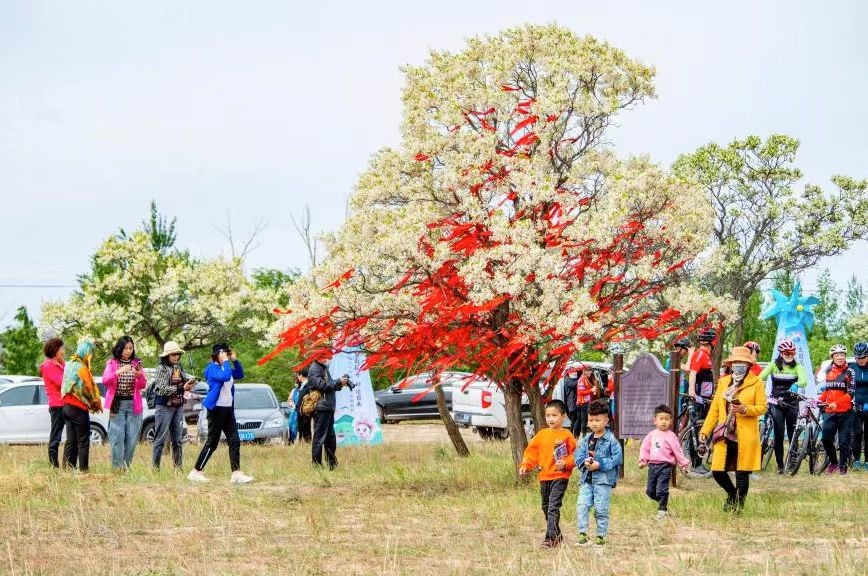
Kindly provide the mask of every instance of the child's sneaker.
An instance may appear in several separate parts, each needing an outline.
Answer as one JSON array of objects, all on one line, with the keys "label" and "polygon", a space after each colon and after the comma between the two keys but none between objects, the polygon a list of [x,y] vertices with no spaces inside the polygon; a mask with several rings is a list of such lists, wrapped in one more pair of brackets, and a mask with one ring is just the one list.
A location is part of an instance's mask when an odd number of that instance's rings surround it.
[{"label": "child's sneaker", "polygon": [[666,510],[658,510],[656,517],[656,520],[660,521],[666,518],[668,514]]},{"label": "child's sneaker", "polygon": [[580,533],[578,538],[577,545],[580,546],[584,546],[589,544],[590,540],[587,534],[585,533]]},{"label": "child's sneaker", "polygon": [[852,466],[854,470],[862,470],[863,468],[863,463],[857,460],[853,462],[853,466]]},{"label": "child's sneaker", "polygon": [[827,474],[832,475],[836,474],[839,470],[839,466],[836,464],[830,464],[827,469],[826,472]]},{"label": "child's sneaker", "polygon": [[203,472],[195,469],[192,469],[188,476],[188,480],[195,483],[206,483],[210,480],[204,476]]},{"label": "child's sneaker", "polygon": [[595,540],[595,545],[598,546],[603,546],[607,543],[605,537],[601,536],[597,536]]}]

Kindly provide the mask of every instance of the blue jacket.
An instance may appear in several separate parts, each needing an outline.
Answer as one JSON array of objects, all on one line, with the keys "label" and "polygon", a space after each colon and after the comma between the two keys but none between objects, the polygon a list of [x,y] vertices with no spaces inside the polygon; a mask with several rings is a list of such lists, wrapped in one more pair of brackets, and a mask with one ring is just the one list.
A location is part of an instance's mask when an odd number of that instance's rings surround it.
[{"label": "blue jacket", "polygon": [[[217,403],[222,385],[232,379],[238,380],[244,378],[244,372],[241,363],[237,360],[233,363],[227,360],[222,366],[215,362],[210,363],[206,368],[204,372],[204,377],[209,387],[208,391],[202,405],[209,410],[213,410]],[[231,389],[234,404],[234,382]]]},{"label": "blue jacket", "polygon": [[855,392],[854,405],[862,406],[865,411],[864,405],[868,404],[868,365],[864,368],[859,366],[855,361],[848,364],[853,371],[855,376]]},{"label": "blue jacket", "polygon": [[[606,430],[603,436],[597,439],[594,459],[600,464],[600,469],[593,472],[592,483],[616,486],[619,474],[619,468],[623,462],[623,452],[619,442],[610,431]],[[584,467],[584,460],[588,457],[589,447],[589,440],[593,433],[585,434],[581,443],[577,446],[574,456],[574,460],[581,473],[581,483],[585,482],[589,471]]]}]

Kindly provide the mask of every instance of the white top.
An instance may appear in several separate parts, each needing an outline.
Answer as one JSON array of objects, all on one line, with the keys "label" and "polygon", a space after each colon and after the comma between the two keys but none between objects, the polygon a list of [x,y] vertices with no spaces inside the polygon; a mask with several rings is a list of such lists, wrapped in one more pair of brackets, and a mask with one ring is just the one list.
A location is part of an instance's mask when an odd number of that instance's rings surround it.
[{"label": "white top", "polygon": [[232,387],[234,384],[234,379],[230,378],[231,379],[222,384],[219,395],[216,405],[222,407],[232,407],[233,405]]}]

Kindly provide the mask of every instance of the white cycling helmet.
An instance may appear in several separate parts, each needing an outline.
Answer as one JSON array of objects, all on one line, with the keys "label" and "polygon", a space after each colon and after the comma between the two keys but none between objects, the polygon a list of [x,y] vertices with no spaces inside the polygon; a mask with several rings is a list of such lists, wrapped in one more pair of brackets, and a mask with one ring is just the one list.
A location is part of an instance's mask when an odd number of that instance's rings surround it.
[{"label": "white cycling helmet", "polygon": [[834,344],[830,349],[829,353],[830,357],[836,355],[834,354],[842,353],[846,354],[847,353],[847,349],[844,345],[840,344]]}]

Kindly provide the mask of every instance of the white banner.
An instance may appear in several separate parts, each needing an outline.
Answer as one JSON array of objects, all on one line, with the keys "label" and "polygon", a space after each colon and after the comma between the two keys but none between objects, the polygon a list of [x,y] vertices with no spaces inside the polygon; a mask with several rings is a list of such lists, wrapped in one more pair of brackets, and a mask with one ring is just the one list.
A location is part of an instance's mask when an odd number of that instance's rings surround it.
[{"label": "white banner", "polygon": [[335,430],[339,446],[382,444],[382,432],[377,417],[377,413],[372,384],[369,372],[361,368],[366,358],[362,352],[347,350],[340,352],[333,357],[328,370],[335,380],[347,374],[355,386],[353,390],[345,387],[336,393]]}]

